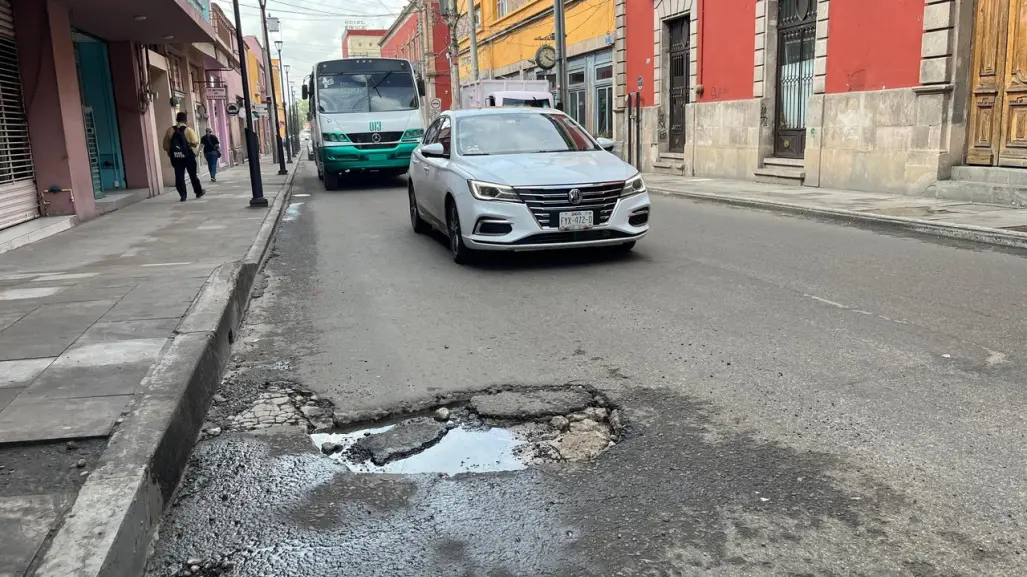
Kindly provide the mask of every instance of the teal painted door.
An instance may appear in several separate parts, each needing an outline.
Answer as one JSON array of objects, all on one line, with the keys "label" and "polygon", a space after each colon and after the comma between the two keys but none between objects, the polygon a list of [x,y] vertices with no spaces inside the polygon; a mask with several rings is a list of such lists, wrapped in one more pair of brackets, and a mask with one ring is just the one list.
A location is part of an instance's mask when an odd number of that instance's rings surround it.
[{"label": "teal painted door", "polygon": [[80,33],[74,33],[74,43],[79,75],[80,89],[84,106],[92,111],[92,133],[90,137],[95,140],[95,163],[94,170],[99,172],[102,190],[119,189],[126,188],[123,157],[114,98],[108,48],[104,42]]}]

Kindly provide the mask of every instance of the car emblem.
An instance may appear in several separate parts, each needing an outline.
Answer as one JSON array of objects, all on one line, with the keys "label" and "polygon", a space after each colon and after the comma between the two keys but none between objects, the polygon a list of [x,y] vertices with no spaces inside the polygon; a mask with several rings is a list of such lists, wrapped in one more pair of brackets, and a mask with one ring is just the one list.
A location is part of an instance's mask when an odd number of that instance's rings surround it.
[{"label": "car emblem", "polygon": [[577,205],[581,203],[582,199],[582,195],[580,190],[575,188],[570,190],[568,194],[568,198],[569,202],[573,205]]},{"label": "car emblem", "polygon": [[373,142],[377,143],[381,141],[381,137],[379,133],[376,132],[372,134],[371,138]]}]

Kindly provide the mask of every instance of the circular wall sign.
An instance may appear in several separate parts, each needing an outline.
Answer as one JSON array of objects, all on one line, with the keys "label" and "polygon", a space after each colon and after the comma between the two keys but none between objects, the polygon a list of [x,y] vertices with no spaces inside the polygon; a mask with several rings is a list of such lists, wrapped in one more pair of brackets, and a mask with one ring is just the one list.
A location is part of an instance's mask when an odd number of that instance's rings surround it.
[{"label": "circular wall sign", "polygon": [[438,98],[434,98],[430,100],[430,107],[434,110],[439,110],[441,107],[441,100]]},{"label": "circular wall sign", "polygon": [[555,48],[549,45],[543,45],[538,48],[534,60],[536,65],[543,70],[549,70],[555,67],[557,58]]},{"label": "circular wall sign", "polygon": [[228,104],[226,108],[229,115],[237,115],[239,112],[239,106],[233,103],[232,104]]}]

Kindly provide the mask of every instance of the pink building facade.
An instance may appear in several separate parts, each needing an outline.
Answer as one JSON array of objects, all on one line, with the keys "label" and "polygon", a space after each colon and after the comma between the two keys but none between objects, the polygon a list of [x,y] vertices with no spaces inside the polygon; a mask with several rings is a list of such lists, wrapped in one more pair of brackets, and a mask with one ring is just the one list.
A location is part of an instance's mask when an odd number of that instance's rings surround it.
[{"label": "pink building facade", "polygon": [[160,143],[177,112],[186,112],[190,123],[201,130],[212,122],[229,134],[228,116],[210,111],[224,108],[224,103],[206,99],[207,71],[214,68],[219,76],[232,70],[232,47],[216,40],[208,2],[181,0],[0,0],[0,66],[6,73],[0,83],[0,100],[4,101],[5,121],[0,128],[0,146],[8,160],[0,160],[0,230],[42,216],[73,215],[84,221],[105,211],[112,202],[128,195],[143,197],[160,194],[173,177]]}]

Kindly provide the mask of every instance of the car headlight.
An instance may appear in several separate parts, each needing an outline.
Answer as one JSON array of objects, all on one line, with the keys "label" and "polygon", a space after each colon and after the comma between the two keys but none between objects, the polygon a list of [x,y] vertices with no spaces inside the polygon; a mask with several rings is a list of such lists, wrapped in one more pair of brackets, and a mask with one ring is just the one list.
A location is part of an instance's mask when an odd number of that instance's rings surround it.
[{"label": "car headlight", "polygon": [[646,186],[641,174],[639,174],[626,181],[622,190],[621,195],[622,198],[647,192]]},{"label": "car headlight", "polygon": [[523,202],[517,193],[509,186],[485,182],[470,180],[468,185],[473,196],[479,200],[484,200],[514,202]]},{"label": "car headlight", "polygon": [[423,137],[424,131],[423,129],[407,129],[404,133],[401,140],[419,140]]}]

